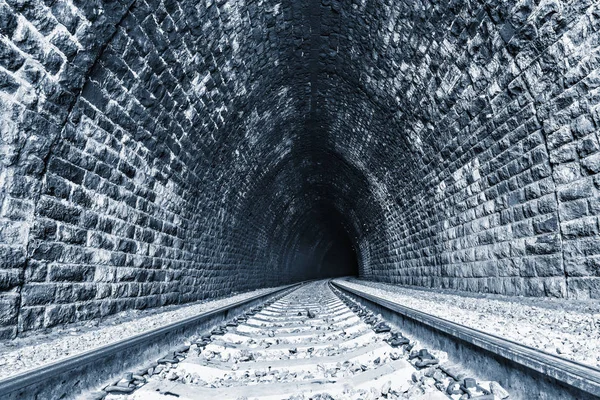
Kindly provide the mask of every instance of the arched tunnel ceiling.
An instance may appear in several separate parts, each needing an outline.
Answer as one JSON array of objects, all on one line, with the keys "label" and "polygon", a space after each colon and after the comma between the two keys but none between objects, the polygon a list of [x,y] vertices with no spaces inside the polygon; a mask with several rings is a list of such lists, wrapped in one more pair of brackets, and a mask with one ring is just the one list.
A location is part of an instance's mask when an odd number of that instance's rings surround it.
[{"label": "arched tunnel ceiling", "polygon": [[[584,234],[597,232],[595,155],[598,148],[598,5],[592,1],[562,2],[553,0],[353,1],[311,0],[0,0],[0,101],[3,144],[0,183],[6,229],[0,241],[7,277],[2,284],[19,305],[10,322],[25,330],[128,308],[183,302],[271,284],[352,272],[335,264],[335,253],[349,266],[347,254],[356,254],[360,276],[399,283],[511,294],[591,297],[598,292],[595,241]],[[47,310],[52,301],[65,305],[58,314]],[[38,294],[42,287],[53,293],[46,298]],[[86,308],[66,308],[87,301]],[[71,285],[68,293],[56,288]]]}]

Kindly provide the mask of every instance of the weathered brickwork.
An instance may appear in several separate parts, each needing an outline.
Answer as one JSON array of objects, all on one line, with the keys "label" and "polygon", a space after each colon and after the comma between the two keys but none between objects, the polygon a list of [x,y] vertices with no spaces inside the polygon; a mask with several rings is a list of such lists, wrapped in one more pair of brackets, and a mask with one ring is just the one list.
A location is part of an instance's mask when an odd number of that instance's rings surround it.
[{"label": "weathered brickwork", "polygon": [[2,205],[0,216],[0,336],[14,336],[19,317],[20,292],[27,279],[26,270],[29,257],[28,250],[29,232],[33,224],[36,202],[41,193],[51,148],[58,138],[88,71],[101,50],[101,45],[114,33],[114,26],[126,12],[129,5],[124,2],[114,1],[104,7],[101,14],[95,2],[31,1],[2,0],[0,4],[0,134],[1,138],[0,199]]},{"label": "weathered brickwork", "polygon": [[600,298],[600,145],[597,138],[600,125],[600,7],[593,1],[455,1],[215,0],[0,0],[0,337],[12,337],[19,332],[104,316],[126,309],[182,303],[295,280],[348,273],[354,247],[361,276],[395,283],[517,295]]},{"label": "weathered brickwork", "polygon": [[597,2],[519,1],[464,1],[442,2],[344,2],[341,13],[343,31],[335,74],[320,81],[327,88],[321,96],[331,123],[331,140],[337,147],[337,152],[360,166],[383,194],[378,203],[386,212],[376,234],[358,239],[370,260],[361,266],[365,277],[397,283],[509,294],[587,297],[600,298],[600,269],[596,261],[599,248],[596,167],[600,75],[600,9]]},{"label": "weathered brickwork", "polygon": [[[262,204],[250,202],[250,193],[264,192],[269,180],[262,175],[281,164],[293,150],[294,137],[304,125],[307,103],[302,98],[308,84],[306,68],[290,59],[302,60],[305,9],[291,4],[256,2],[128,1],[0,1],[1,39],[2,168],[1,301],[0,323],[3,336],[9,337],[23,331],[108,315],[122,310],[180,303],[303,279],[305,263],[282,270],[280,256],[269,250],[282,240],[264,222],[283,213],[277,202],[264,214]],[[316,260],[319,248],[297,249],[311,261]],[[298,15],[299,25],[292,26],[292,15]],[[331,272],[324,269],[313,277]],[[271,197],[286,195],[272,191]]]}]

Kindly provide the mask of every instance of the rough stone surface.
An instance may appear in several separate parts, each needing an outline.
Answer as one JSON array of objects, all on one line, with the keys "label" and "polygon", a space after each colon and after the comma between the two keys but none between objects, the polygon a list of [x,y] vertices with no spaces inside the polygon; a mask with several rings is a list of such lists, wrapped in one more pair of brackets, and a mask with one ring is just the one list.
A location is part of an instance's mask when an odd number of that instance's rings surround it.
[{"label": "rough stone surface", "polygon": [[600,76],[600,7],[595,1],[429,1],[245,0],[0,0],[0,337],[13,337],[19,332],[112,314],[123,310],[181,303],[303,279],[350,273],[354,250],[362,277],[394,283],[513,295],[600,298],[599,176]]},{"label": "rough stone surface", "polygon": [[462,1],[425,4],[405,1],[347,6],[348,24],[357,27],[344,39],[343,64],[357,67],[341,69],[329,82],[323,100],[331,118],[331,129],[337,149],[354,164],[361,164],[386,215],[370,233],[360,235],[361,273],[368,278],[395,283],[517,295],[598,298],[600,285],[595,257],[599,249],[594,158],[597,153],[598,73],[598,4],[592,1],[571,3],[547,1],[493,2]]}]

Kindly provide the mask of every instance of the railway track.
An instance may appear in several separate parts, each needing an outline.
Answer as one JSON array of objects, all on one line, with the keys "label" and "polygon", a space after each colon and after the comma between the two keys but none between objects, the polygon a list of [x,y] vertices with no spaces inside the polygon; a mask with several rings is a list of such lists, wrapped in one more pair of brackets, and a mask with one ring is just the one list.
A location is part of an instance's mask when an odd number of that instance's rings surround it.
[{"label": "railway track", "polygon": [[102,390],[89,392],[95,388],[103,388],[115,377],[130,369],[137,368],[141,362],[158,358],[166,349],[179,345],[199,332],[205,332],[217,324],[254,307],[262,307],[302,285],[304,283],[299,283],[269,290],[263,293],[162,327],[76,355],[0,380],[0,400],[46,400],[79,398],[86,399],[103,399],[107,393]]},{"label": "railway track", "polygon": [[[449,358],[460,367],[466,367],[477,372],[482,379],[492,379],[500,381],[509,391],[512,399],[526,400],[533,399],[579,399],[600,399],[600,370],[593,367],[563,358],[481,331],[474,329],[407,307],[395,302],[346,286],[343,281],[333,281],[332,285],[336,291],[378,314],[410,336],[417,337],[422,345],[446,350]],[[448,370],[454,369],[450,363]]]},{"label": "railway track", "polygon": [[[600,397],[600,371],[422,313],[346,286],[341,281],[321,281],[279,289],[238,304],[198,316],[194,321],[183,321],[155,332],[110,346],[62,363],[0,382],[0,399],[29,399],[80,398],[88,400],[239,399],[413,399],[417,400],[466,399],[492,400],[503,399],[595,399]],[[103,389],[77,396],[82,390],[91,387]],[[157,360],[142,364],[140,360]],[[110,379],[118,369],[120,375]]]},{"label": "railway track", "polygon": [[[467,375],[456,380],[438,365],[446,360],[444,352],[418,347],[415,341],[405,338],[379,317],[349,299],[336,295],[327,283],[322,281],[304,286],[256,313],[252,312],[213,330],[211,334],[197,339],[179,353],[168,353],[159,363],[149,369],[147,382],[137,381],[142,386],[126,398],[133,400],[186,399],[348,399],[401,398],[438,400],[463,398],[468,392],[471,398],[490,399],[508,397],[498,383],[479,381]],[[110,394],[107,399],[121,399],[121,394]],[[121,384],[129,384],[131,377],[127,377]]]}]

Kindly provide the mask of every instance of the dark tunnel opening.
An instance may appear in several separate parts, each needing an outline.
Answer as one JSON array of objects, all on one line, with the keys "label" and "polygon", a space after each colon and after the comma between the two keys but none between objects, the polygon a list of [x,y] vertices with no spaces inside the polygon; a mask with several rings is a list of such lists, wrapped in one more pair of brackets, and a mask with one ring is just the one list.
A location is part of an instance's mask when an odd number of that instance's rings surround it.
[{"label": "dark tunnel opening", "polygon": [[323,202],[315,204],[315,208],[302,215],[298,216],[293,228],[290,242],[286,244],[286,251],[288,255],[287,267],[300,273],[307,279],[318,279],[345,276],[358,276],[359,272],[358,258],[355,243],[351,240],[350,227],[345,219],[330,203]]},{"label": "dark tunnel opening", "polygon": [[320,269],[327,272],[326,273],[329,277],[352,276],[358,276],[358,260],[355,248],[348,235],[345,231],[340,231],[336,241],[332,242],[330,247],[326,252],[321,263]]},{"label": "dark tunnel opening", "polygon": [[351,239],[349,226],[347,224],[347,218],[340,214],[335,208],[328,204],[323,204],[317,214],[318,222],[327,230],[328,240],[325,244],[323,249],[321,261],[318,265],[319,275],[327,277],[352,276],[358,276],[358,260],[354,244]]},{"label": "dark tunnel opening", "polygon": [[[371,233],[376,231],[376,225],[384,219],[380,201],[371,199],[372,184],[365,172],[339,154],[316,147],[306,148],[306,142],[292,148],[283,156],[266,161],[271,167],[257,179],[253,179],[253,185],[243,193],[244,203],[234,212],[237,216],[235,229],[242,236],[250,226],[256,233],[257,242],[261,245],[256,249],[269,255],[269,264],[263,268],[263,276],[271,275],[286,282],[344,276],[362,276],[365,270],[364,265],[369,259],[369,249],[363,245]],[[254,279],[254,274],[249,270],[248,280]],[[231,191],[232,196],[238,192]]]}]

